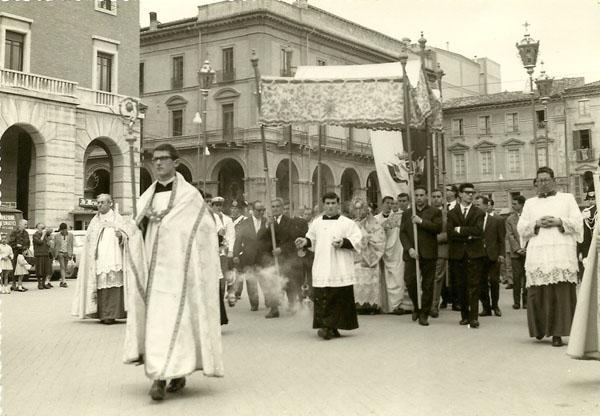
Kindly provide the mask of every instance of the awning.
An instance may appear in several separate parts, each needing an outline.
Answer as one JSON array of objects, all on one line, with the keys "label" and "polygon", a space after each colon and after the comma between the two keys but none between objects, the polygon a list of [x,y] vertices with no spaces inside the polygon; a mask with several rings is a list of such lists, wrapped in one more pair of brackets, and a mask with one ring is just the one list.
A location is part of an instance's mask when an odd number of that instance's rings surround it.
[{"label": "awning", "polygon": [[[382,64],[331,66],[311,66],[298,68],[294,78],[272,77],[261,77],[261,112],[260,121],[264,126],[299,125],[332,125],[379,130],[399,130],[404,127],[404,108],[402,67],[399,62]],[[433,111],[440,111],[440,115],[431,118],[439,120],[441,128],[441,106],[435,94],[427,84],[418,59],[407,62],[407,75],[411,100],[410,125],[415,128],[421,128]]]}]

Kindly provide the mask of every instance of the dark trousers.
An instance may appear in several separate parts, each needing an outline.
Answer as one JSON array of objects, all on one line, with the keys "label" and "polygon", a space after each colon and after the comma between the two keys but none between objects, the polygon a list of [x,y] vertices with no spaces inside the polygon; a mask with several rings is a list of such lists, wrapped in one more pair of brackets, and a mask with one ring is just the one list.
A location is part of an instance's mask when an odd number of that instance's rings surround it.
[{"label": "dark trousers", "polygon": [[527,291],[526,284],[525,261],[525,256],[521,256],[516,258],[511,258],[511,262],[513,279],[513,300],[515,305],[521,305],[521,299],[524,306],[527,304]]},{"label": "dark trousers", "polygon": [[302,258],[297,257],[294,252],[294,255],[283,258],[282,268],[285,280],[285,286],[284,288],[287,296],[288,302],[290,306],[301,300],[301,287],[304,282],[304,275]]},{"label": "dark trousers", "polygon": [[463,259],[451,261],[451,269],[457,280],[458,288],[459,302],[461,306],[461,318],[464,320],[475,321],[478,319],[479,289],[479,281],[482,269],[483,258],[469,258],[465,256]]},{"label": "dark trousers", "polygon": [[[482,270],[480,280],[480,298],[482,305],[484,311],[491,311],[492,308],[498,308],[499,295],[500,279],[499,280],[500,264],[498,261],[493,261],[488,258],[484,258],[482,262]],[[490,301],[490,294],[491,296],[491,304]]]},{"label": "dark trousers", "polygon": [[460,293],[460,280],[462,273],[461,269],[456,270],[452,265],[453,260],[449,260],[450,267],[449,268],[449,278],[450,286],[448,290],[449,294],[449,302],[452,303],[453,307],[461,305],[460,300],[461,300]]},{"label": "dark trousers", "polygon": [[[421,307],[420,312],[424,315],[428,315],[431,309],[433,298],[433,288],[434,284],[437,259],[419,259],[420,272],[422,277],[421,284]],[[413,259],[405,262],[404,278],[408,291],[410,297],[416,312],[418,305],[418,295],[416,269],[416,261]]]}]

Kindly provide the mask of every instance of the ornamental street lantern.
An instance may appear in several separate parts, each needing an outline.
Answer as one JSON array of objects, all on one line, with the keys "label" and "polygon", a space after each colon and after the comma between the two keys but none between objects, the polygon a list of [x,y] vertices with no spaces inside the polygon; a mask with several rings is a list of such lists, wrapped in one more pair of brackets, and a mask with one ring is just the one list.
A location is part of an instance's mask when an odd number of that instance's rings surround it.
[{"label": "ornamental street lantern", "polygon": [[550,99],[554,79],[549,77],[544,70],[542,70],[540,76],[535,82],[540,96],[542,101]]},{"label": "ornamental street lantern", "polygon": [[[529,33],[525,33],[524,38],[520,42],[516,44],[522,63],[528,74],[532,74],[536,65],[538,55],[539,47],[539,41],[534,41],[531,37]],[[524,26],[527,28],[530,25],[526,22]]]},{"label": "ornamental street lantern", "polygon": [[209,90],[213,83],[215,75],[215,72],[211,66],[209,60],[206,60],[203,65],[200,69],[199,74],[200,85],[202,90]]},{"label": "ornamental street lantern", "polygon": [[133,218],[137,218],[136,195],[135,168],[134,147],[136,140],[134,133],[134,126],[139,114],[139,102],[131,97],[126,97],[119,104],[119,112],[122,118],[127,122],[128,134],[125,140],[129,143],[130,162],[131,188],[132,206]]}]

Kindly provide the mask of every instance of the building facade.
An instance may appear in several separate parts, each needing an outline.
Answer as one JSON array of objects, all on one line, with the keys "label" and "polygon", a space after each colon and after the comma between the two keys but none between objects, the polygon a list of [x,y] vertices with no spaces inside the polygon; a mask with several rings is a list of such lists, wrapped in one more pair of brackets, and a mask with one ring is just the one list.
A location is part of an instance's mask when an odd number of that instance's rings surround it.
[{"label": "building facade", "polygon": [[[2,193],[2,208],[20,210],[31,226],[40,221],[53,227],[64,221],[82,229],[91,213],[80,199],[106,192],[111,192],[122,211],[129,212],[131,208],[130,188],[131,178],[127,154],[129,150],[125,140],[128,130],[120,114],[119,105],[126,96],[138,97],[139,33],[139,6],[137,2],[117,2],[113,0],[96,0],[83,2],[3,2],[0,11],[0,142]],[[133,135],[139,138],[139,125]]]},{"label": "building facade", "polygon": [[[229,201],[244,199],[249,201],[266,198],[253,69],[250,62],[252,51],[258,56],[261,75],[292,76],[295,68],[301,65],[341,65],[392,62],[396,60],[405,43],[415,58],[419,47],[408,39],[397,40],[343,19],[300,1],[293,4],[275,0],[235,1],[199,6],[197,17],[161,24],[152,13],[150,26],[141,30],[141,83],[143,101],[148,107],[144,130],[144,151],[148,152],[159,143],[173,143],[182,154],[181,173],[190,181],[214,195],[221,195]],[[327,126],[321,128],[321,191],[336,191],[345,202],[357,195],[376,203],[380,198],[368,131]],[[272,194],[291,200],[295,208],[317,204],[317,178],[319,126],[301,129],[294,126],[291,137],[287,128],[266,128],[269,171],[272,181]],[[196,113],[202,113],[203,100],[199,85],[198,70],[207,58],[216,72],[215,83],[211,86],[206,102],[205,126],[192,123]],[[141,181],[144,188],[155,176],[147,152]],[[437,64],[435,51],[429,49],[426,61],[429,69],[435,69]],[[469,82],[478,82],[480,74],[477,70]],[[204,145],[206,138],[210,155],[205,155]],[[207,127],[206,136],[200,127]]]},{"label": "building facade", "polygon": [[[534,98],[536,115],[534,120],[531,104],[531,94],[522,92],[505,92],[450,100],[444,106],[444,126],[446,141],[446,154],[448,178],[449,183],[472,182],[479,192],[491,195],[498,208],[509,208],[512,195],[521,194],[527,197],[534,196],[533,180],[537,166],[550,166],[557,176],[560,189],[575,192],[574,172],[586,168],[583,164],[579,167],[572,167],[574,126],[579,125],[571,110],[577,111],[578,103],[575,92],[583,85],[583,78],[567,78],[554,81],[552,93],[548,102],[543,104],[536,90]],[[565,107],[565,98],[568,91],[572,91],[573,101]],[[590,112],[582,123],[592,123]],[[533,123],[535,119],[536,138],[533,134]],[[581,145],[592,144],[584,139]],[[581,156],[581,163],[588,161]]]}]

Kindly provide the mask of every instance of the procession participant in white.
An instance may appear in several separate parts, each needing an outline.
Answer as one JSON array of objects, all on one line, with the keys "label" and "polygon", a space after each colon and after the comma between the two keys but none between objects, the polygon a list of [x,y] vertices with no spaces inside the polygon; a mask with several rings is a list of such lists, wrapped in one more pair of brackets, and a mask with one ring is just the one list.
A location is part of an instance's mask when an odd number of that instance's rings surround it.
[{"label": "procession participant in white", "polygon": [[228,324],[228,319],[224,303],[226,283],[230,281],[231,277],[230,271],[233,257],[233,248],[235,241],[235,227],[231,218],[223,213],[223,209],[224,197],[217,196],[212,199],[212,204],[213,216],[215,220],[217,231],[219,247],[219,252],[222,277],[219,282],[219,301],[220,307],[221,325]]},{"label": "procession participant in white", "polygon": [[112,210],[113,202],[110,194],[101,194],[97,196],[98,208],[98,213],[93,217],[88,226],[78,274],[76,294],[71,313],[81,319],[90,318],[97,318],[104,324],[113,324],[116,319],[126,319],[124,292],[123,263],[123,237],[122,232],[126,223],[119,213]]},{"label": "procession participant in white", "polygon": [[167,392],[174,392],[184,387],[185,377],[200,369],[207,376],[223,376],[221,337],[219,321],[218,285],[221,274],[215,221],[200,193],[176,171],[179,157],[175,148],[167,143],[154,148],[152,159],[158,178],[141,196],[138,203],[138,214],[135,221],[141,232],[131,231],[128,236],[129,250],[126,257],[126,270],[128,282],[128,315],[125,346],[125,363],[145,364],[145,374],[154,381],[149,395],[155,400],[162,400],[165,396],[166,380],[171,379]]},{"label": "procession participant in white", "polygon": [[409,313],[412,308],[412,302],[407,299],[408,293],[404,279],[404,270],[405,264],[403,258],[403,248],[400,240],[399,233],[403,211],[408,208],[408,197],[402,194],[398,196],[399,207],[398,212],[392,212],[392,206],[393,198],[389,196],[385,196],[382,201],[382,210],[379,214],[375,215],[375,219],[383,226],[386,236],[386,243],[385,250],[382,260],[383,277],[385,290],[382,308],[383,312],[399,314]]},{"label": "procession participant in white", "polygon": [[577,259],[577,243],[583,240],[583,218],[573,195],[555,191],[554,171],[548,167],[540,167],[537,172],[536,183],[539,192],[538,196],[527,200],[517,226],[521,241],[521,246],[528,248],[525,263],[527,291],[527,315],[530,336],[540,340],[545,336],[552,336],[552,346],[563,346],[561,337],[569,335],[576,302],[576,291],[578,264]]},{"label": "procession participant in white", "polygon": [[357,224],[350,219],[340,215],[339,197],[334,193],[330,192],[323,195],[322,200],[325,210],[322,216],[314,219],[310,226],[305,238],[299,237],[295,242],[297,249],[309,246],[314,247],[313,280],[314,312],[313,321],[313,328],[318,329],[318,335],[326,340],[340,336],[338,329],[350,330],[358,328],[358,323],[353,288],[356,281],[354,270],[354,257],[353,250],[359,251],[362,234]]}]

